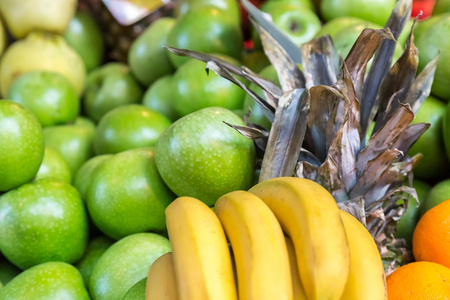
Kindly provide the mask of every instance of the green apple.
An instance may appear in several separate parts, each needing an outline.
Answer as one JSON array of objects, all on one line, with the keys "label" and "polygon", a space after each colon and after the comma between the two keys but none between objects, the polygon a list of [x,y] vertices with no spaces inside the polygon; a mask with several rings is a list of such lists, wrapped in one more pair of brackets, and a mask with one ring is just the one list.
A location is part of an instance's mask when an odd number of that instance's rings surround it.
[{"label": "green apple", "polygon": [[442,121],[442,134],[447,157],[450,161],[450,106],[449,101],[446,105],[445,113],[444,113]]},{"label": "green apple", "polygon": [[154,22],[133,42],[128,53],[128,60],[130,67],[132,73],[141,84],[147,87],[160,77],[171,73],[174,71],[174,67],[170,61],[168,51],[162,47],[167,45],[167,41],[168,35],[176,23],[176,19],[169,17],[163,17]]},{"label": "green apple", "polygon": [[333,36],[338,32],[346,27],[353,26],[351,25],[356,25],[367,24],[367,21],[364,20],[356,17],[346,16],[342,17],[340,17],[327,21],[316,34],[316,37],[318,37],[329,34],[331,36]]},{"label": "green apple", "polygon": [[62,262],[48,262],[33,267],[23,272],[13,279],[13,280],[0,290],[0,300],[63,300],[90,300],[89,294],[83,284],[82,278],[76,268],[69,264]]},{"label": "green apple", "polygon": [[164,183],[157,170],[154,158],[154,152],[152,148],[139,148],[118,153],[107,159],[97,166],[91,175],[92,180],[87,191],[87,205],[89,213],[97,227],[105,234],[115,239],[119,239],[130,234],[147,231],[155,231],[160,232],[166,229],[164,209],[174,200],[175,196]]},{"label": "green apple", "polygon": [[5,285],[22,272],[22,271],[10,262],[4,257],[0,254],[0,282],[4,285]]},{"label": "green apple", "polygon": [[450,13],[450,0],[437,0],[433,8],[432,14],[433,16],[436,15],[446,13]]},{"label": "green apple", "polygon": [[52,178],[60,180],[70,184],[72,179],[70,169],[67,163],[62,155],[55,149],[49,146],[45,146],[43,159],[39,169],[34,179],[37,180],[47,178]]},{"label": "green apple", "polygon": [[[221,77],[211,71],[207,75],[205,69],[206,63],[192,58],[178,68],[172,79],[173,97],[173,105],[175,110],[179,116],[183,116],[207,107],[217,106],[226,108],[230,110],[242,108],[245,92],[239,87],[228,80]],[[224,59],[236,65],[240,64],[230,57],[220,55],[220,58]]]},{"label": "green apple", "polygon": [[397,0],[322,0],[320,3],[320,11],[322,16],[326,21],[340,17],[349,16],[357,17],[367,21],[375,23],[381,26],[384,26],[392,12],[396,4]]},{"label": "green apple", "polygon": [[261,71],[270,64],[270,61],[262,50],[255,50],[253,51],[245,51],[242,58],[242,65],[243,65],[251,70],[256,73],[262,72]]},{"label": "green apple", "polygon": [[234,129],[228,126],[224,122],[240,126],[245,126],[243,120],[228,109],[217,107],[210,107],[192,113],[174,122],[160,137],[155,149],[156,164],[162,178],[172,191],[179,196],[189,196],[197,198],[212,207],[219,197],[234,190],[248,190],[253,182],[253,175],[255,160],[255,149],[253,141],[243,136]]},{"label": "green apple", "polygon": [[426,198],[425,201],[421,207],[421,216],[427,212],[427,211],[446,200],[450,199],[450,179],[446,179],[440,181],[433,185],[432,186],[428,193]]},{"label": "green apple", "polygon": [[[412,245],[412,238],[414,230],[419,220],[421,207],[425,201],[426,198],[431,188],[429,184],[423,181],[414,178],[413,186],[416,190],[419,201],[419,206],[416,200],[412,197],[409,198],[407,210],[406,210],[401,218],[398,222],[396,226],[396,230],[394,234],[395,238],[404,238],[409,246],[410,248]],[[401,202],[399,200],[397,203]]]},{"label": "green apple", "polygon": [[[244,114],[248,113],[251,109],[251,114],[248,120],[248,122],[262,126],[267,129],[270,129],[272,124],[267,118],[264,113],[261,107],[251,96],[247,94],[244,99],[243,110]],[[273,66],[274,65],[270,65],[265,68],[259,73],[260,76],[275,83],[279,86],[278,76],[276,70]],[[264,93],[263,93],[262,89],[255,84],[251,83],[249,87],[252,90],[258,95],[264,99],[265,99]]]},{"label": "green apple", "polygon": [[87,216],[83,203],[77,190],[68,183],[51,179],[42,179],[37,181],[23,185],[0,196],[0,216],[0,250],[6,258],[21,269],[26,269],[38,264],[50,261],[61,261],[72,263],[81,258],[86,246],[88,234]]},{"label": "green apple", "polygon": [[150,86],[145,93],[142,100],[142,104],[146,107],[158,112],[168,118],[169,120],[174,121],[179,118],[173,106],[173,100],[172,81],[173,75],[165,75],[154,82]]},{"label": "green apple", "polygon": [[53,147],[63,156],[71,171],[72,179],[74,176],[83,163],[93,156],[93,140],[95,133],[95,125],[87,119],[82,117],[78,117],[73,124],[53,126],[47,127],[43,129],[45,145]]},{"label": "green apple", "polygon": [[[101,155],[95,156],[89,159],[81,165],[81,166],[77,171],[74,178],[73,183],[74,187],[78,190],[83,201],[86,203],[87,191],[92,180],[92,174],[96,167],[106,159],[112,155],[108,154],[106,155]],[[101,233],[99,229],[95,225],[92,220],[89,214],[88,219],[90,232],[90,236],[96,236]]]},{"label": "green apple", "polygon": [[147,278],[143,278],[142,280],[138,281],[135,285],[130,288],[122,298],[121,300],[145,300],[146,292],[146,286]]},{"label": "green apple", "polygon": [[274,25],[289,37],[293,43],[300,47],[304,43],[308,42],[315,37],[316,33],[321,29],[321,22],[318,16],[309,8],[300,2],[292,0],[270,0],[262,4],[261,11],[269,14],[272,18]]},{"label": "green apple", "polygon": [[0,192],[8,191],[32,180],[38,171],[42,161],[44,153],[44,140],[41,126],[33,114],[22,106],[10,100],[0,100]]},{"label": "green apple", "polygon": [[431,96],[426,98],[416,114],[413,123],[429,123],[431,124],[430,128],[426,131],[408,151],[408,155],[412,156],[418,153],[422,153],[423,157],[417,166],[413,170],[415,177],[425,180],[437,179],[442,176],[447,176],[450,165],[446,154],[443,136],[443,119],[446,108],[446,104],[439,100]]},{"label": "green apple", "polygon": [[96,129],[94,141],[94,150],[96,154],[101,154],[116,153],[132,149],[151,146],[155,145],[160,135],[172,123],[166,117],[159,113],[142,105],[127,105],[118,107],[107,113],[100,121]]},{"label": "green apple", "polygon": [[316,10],[315,9],[314,5],[313,0],[267,0],[269,1],[265,1],[261,6],[261,7],[268,4],[266,3],[279,3],[284,2],[291,3],[297,5],[301,5],[307,8],[312,11]]},{"label": "green apple", "polygon": [[112,156],[110,154],[106,154],[104,155],[98,155],[91,158],[84,162],[81,166],[77,171],[73,183],[74,187],[78,190],[83,200],[86,201],[86,196],[88,188],[92,180],[92,174],[96,167],[106,159]]},{"label": "green apple", "polygon": [[[167,41],[168,45],[173,47],[198,51],[208,53],[218,53],[227,55],[239,60],[243,49],[243,35],[239,24],[230,19],[228,15],[219,9],[212,7],[205,7],[189,11],[180,18],[170,32]],[[187,61],[188,58],[175,55],[170,52],[169,57],[171,61],[177,68]]]},{"label": "green apple", "polygon": [[450,84],[450,39],[447,38],[450,34],[450,13],[437,15],[431,19],[436,18],[438,19],[431,20],[433,25],[426,27],[420,37],[416,40],[416,44],[419,51],[419,70],[421,70],[439,53],[439,57],[431,90],[431,94],[446,101],[450,101],[450,91],[448,88]]},{"label": "green apple", "polygon": [[231,20],[237,24],[240,24],[241,20],[241,14],[239,4],[239,2],[235,0],[184,0],[175,2],[174,13],[177,18],[180,18],[188,12],[193,11],[207,7],[213,7],[220,10],[220,14],[227,15]]},{"label": "green apple", "polygon": [[90,71],[97,67],[102,63],[104,54],[104,42],[101,30],[93,15],[85,11],[78,10],[70,22],[66,30],[63,34],[63,36],[67,42],[80,56],[82,58],[87,70]]},{"label": "green apple", "polygon": [[97,122],[109,111],[117,107],[128,104],[139,103],[143,93],[142,89],[131,74],[128,66],[122,63],[113,62],[104,65],[92,71],[87,78],[85,95],[84,98],[84,110],[88,117]]},{"label": "green apple", "polygon": [[0,65],[0,87],[2,95],[7,95],[10,87],[14,80],[22,74],[31,71],[49,71],[59,73],[67,78],[72,84],[78,95],[82,94],[84,88],[86,72],[84,64],[81,58],[66,42],[62,36],[53,34],[46,32],[32,32],[24,39],[16,41],[7,48],[3,55]]},{"label": "green apple", "polygon": [[440,18],[439,14],[435,16],[431,16],[431,17],[424,20],[418,20],[416,23],[414,30],[414,41],[416,42],[421,38],[423,33],[427,31],[430,27],[434,26],[434,23],[438,21]]},{"label": "green apple", "polygon": [[100,258],[94,268],[89,283],[89,290],[93,299],[100,300],[121,300],[128,290],[141,280],[147,277],[148,271],[151,265],[157,258],[171,250],[169,239],[154,233],[137,233],[126,237],[118,241],[108,248]]},{"label": "green apple", "polygon": [[105,251],[116,241],[104,235],[102,235],[94,238],[89,241],[86,248],[85,252],[82,258],[77,262],[74,265],[80,272],[86,287],[87,287],[93,270],[96,264]]},{"label": "green apple", "polygon": [[65,77],[58,73],[45,71],[32,71],[20,75],[12,84],[8,93],[7,98],[21,104],[30,110],[36,116],[43,127],[68,123],[74,121],[79,113],[79,100],[76,91],[70,82]]},{"label": "green apple", "polygon": [[66,29],[75,12],[77,5],[77,0],[71,0],[64,1],[56,0],[46,0],[45,2],[32,0],[2,0],[0,3],[0,11],[11,34],[18,39],[23,38],[31,32],[36,30],[56,33],[59,34],[63,33]]}]

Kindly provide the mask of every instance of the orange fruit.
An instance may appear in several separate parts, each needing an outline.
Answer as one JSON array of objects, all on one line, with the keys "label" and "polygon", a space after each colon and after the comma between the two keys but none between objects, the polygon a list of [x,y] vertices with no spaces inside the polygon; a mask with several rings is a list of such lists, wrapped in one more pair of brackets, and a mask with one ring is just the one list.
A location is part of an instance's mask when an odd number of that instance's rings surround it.
[{"label": "orange fruit", "polygon": [[437,263],[450,268],[450,200],[446,200],[429,210],[420,218],[413,235],[413,253],[416,261],[425,261]]},{"label": "orange fruit", "polygon": [[415,262],[402,266],[389,275],[386,280],[387,286],[388,300],[424,300],[431,299],[435,300],[446,299],[450,299],[450,269],[436,263],[421,261],[423,262]]}]

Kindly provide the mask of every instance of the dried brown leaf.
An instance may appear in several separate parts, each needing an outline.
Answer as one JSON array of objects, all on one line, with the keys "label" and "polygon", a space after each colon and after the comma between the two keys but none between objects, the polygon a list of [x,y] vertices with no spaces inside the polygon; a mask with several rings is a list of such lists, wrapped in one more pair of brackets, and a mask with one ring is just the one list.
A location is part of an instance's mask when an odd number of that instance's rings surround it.
[{"label": "dried brown leaf", "polygon": [[381,43],[383,39],[394,39],[389,29],[382,29],[378,30],[374,29],[366,28],[361,33],[345,60],[350,75],[355,85],[356,94],[358,99],[361,99],[362,95],[362,89],[367,66],[368,63]]},{"label": "dried brown leaf", "polygon": [[[389,72],[385,77],[380,87],[380,91],[376,103],[375,101],[373,112],[376,108],[378,112],[374,129],[374,133],[381,127],[397,108],[400,102],[404,102],[406,94],[408,93],[416,75],[418,64],[418,50],[414,45],[412,36],[409,40],[404,51],[400,58],[392,67]],[[395,98],[391,96],[395,94]]]},{"label": "dried brown leaf", "polygon": [[304,74],[306,82],[306,88],[310,88],[314,86],[323,85],[331,86],[337,80],[337,76],[339,65],[339,58],[336,52],[332,41],[329,35],[325,35],[306,43],[301,46],[303,74]]},{"label": "dried brown leaf", "polygon": [[409,104],[413,112],[416,113],[426,98],[430,95],[432,83],[433,83],[436,68],[438,59],[438,55],[434,59],[429,62],[423,70],[419,74],[414,81],[405,98],[405,102]]},{"label": "dried brown leaf", "polygon": [[358,152],[360,143],[359,134],[355,128],[352,128],[347,113],[347,117],[342,126],[337,133],[335,138],[332,143],[329,150],[328,155],[339,167],[338,171],[341,179],[344,183],[346,192],[351,190],[355,184],[357,179],[356,174],[356,156]]},{"label": "dried brown leaf", "polygon": [[361,122],[364,133],[371,123],[371,119],[374,115],[373,110],[378,94],[382,80],[389,71],[394,53],[396,42],[395,40],[403,29],[410,17],[412,6],[412,0],[399,0],[385,26],[386,30],[389,28],[393,35],[394,39],[386,39],[382,41],[374,57],[371,68],[364,82],[362,97],[361,104]]},{"label": "dried brown leaf", "polygon": [[413,120],[414,116],[409,106],[410,105],[401,104],[392,116],[379,131],[371,136],[366,146],[359,154],[357,160],[357,166],[358,174],[360,174],[370,160],[374,159],[386,150],[391,149],[394,144]]},{"label": "dried brown leaf", "polygon": [[256,20],[262,28],[266,31],[285,49],[288,54],[296,63],[301,64],[302,62],[302,58],[297,46],[291,41],[289,37],[279,30],[271,21],[267,19],[261,11],[253,5],[250,1],[246,0],[241,0],[241,2],[245,8],[252,17],[252,18]]},{"label": "dried brown leaf", "polygon": [[234,125],[227,122],[223,121],[224,123],[239,132],[239,133],[247,138],[252,139],[263,138],[267,138],[269,134],[267,131],[251,127]]},{"label": "dried brown leaf", "polygon": [[329,155],[324,163],[318,168],[317,167],[317,172],[315,181],[330,192],[334,198],[338,203],[345,202],[349,200],[348,194],[345,187],[345,184],[340,177],[339,172],[339,168],[337,164],[333,160]]},{"label": "dried brown leaf", "polygon": [[270,99],[273,101],[267,101],[259,97],[257,93],[251,90],[244,84],[240,81],[230,72],[224,68],[220,65],[213,61],[208,61],[206,65],[206,70],[210,69],[218,75],[228,80],[242,88],[245,91],[259,104],[262,109],[265,116],[271,121],[273,121],[275,109],[277,104],[276,101],[269,97],[270,93],[266,94],[266,99]]},{"label": "dried brown leaf", "polygon": [[329,119],[333,115],[333,111],[339,107],[335,107],[344,97],[340,91],[333,87],[321,85],[315,86],[310,89],[310,114],[308,120],[308,126],[314,145],[315,154],[319,160],[324,161],[326,157],[328,146],[326,143],[327,140],[332,141],[330,140],[335,137],[335,133],[331,133],[331,138],[327,138],[327,127],[329,123]]},{"label": "dried brown leaf", "polygon": [[357,181],[353,188],[350,192],[350,197],[354,198],[362,196],[365,197],[379,179],[386,171],[391,169],[393,164],[403,153],[396,149],[390,149],[380,153],[377,157],[368,161],[364,168],[364,170],[357,180]]},{"label": "dried brown leaf", "polygon": [[394,144],[393,147],[403,152],[403,153],[407,153],[410,148],[419,138],[430,126],[432,124],[426,123],[415,123],[417,124],[413,124],[409,125],[407,129],[405,130]]},{"label": "dried brown leaf", "polygon": [[307,90],[301,89],[297,89],[286,93],[280,98],[279,105],[276,111],[275,118],[270,131],[267,147],[264,156],[259,180],[262,181],[277,177],[289,176],[293,176],[307,126],[307,119],[309,111],[309,95]]},{"label": "dried brown leaf", "polygon": [[360,198],[352,199],[348,201],[338,203],[338,207],[342,210],[343,210],[349,213],[359,220],[365,227],[366,225],[366,215],[364,207],[364,200],[361,196]]},{"label": "dried brown leaf", "polygon": [[276,69],[279,81],[283,91],[292,91],[290,90],[305,88],[305,79],[303,74],[299,68],[296,63],[281,45],[262,27],[258,23],[253,23],[260,36],[263,45],[264,51],[266,55],[274,67]]},{"label": "dried brown leaf", "polygon": [[180,49],[168,46],[164,46],[167,50],[179,56],[184,56],[194,58],[198,60],[202,61],[206,63],[210,62],[214,62],[221,70],[225,70],[229,71],[223,74],[229,76],[228,73],[231,73],[239,76],[257,85],[270,94],[274,97],[277,98],[281,96],[282,92],[278,86],[274,83],[270,81],[265,79],[258,75],[254,73],[251,74],[240,68],[222,59],[211,54],[207,54],[196,51],[185,49]]},{"label": "dried brown leaf", "polygon": [[296,171],[296,177],[308,179],[314,181],[316,180],[317,172],[317,167],[307,161],[300,161],[297,166]]},{"label": "dried brown leaf", "polygon": [[369,192],[365,194],[366,207],[371,207],[380,205],[389,206],[389,200],[395,203],[398,199],[390,199],[395,193],[400,193],[399,197],[403,197],[400,192],[409,192],[411,188],[403,185],[403,180],[407,177],[407,173],[412,171],[412,162],[401,162],[399,163],[395,163],[391,168],[385,169],[374,185]]}]

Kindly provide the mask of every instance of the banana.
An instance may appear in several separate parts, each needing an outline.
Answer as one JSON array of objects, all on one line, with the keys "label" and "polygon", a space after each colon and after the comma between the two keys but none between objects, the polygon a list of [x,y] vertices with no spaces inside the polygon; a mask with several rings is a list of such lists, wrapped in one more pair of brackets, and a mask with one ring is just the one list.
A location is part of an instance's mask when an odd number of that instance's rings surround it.
[{"label": "banana", "polygon": [[233,191],[219,198],[214,207],[214,211],[221,222],[234,254],[237,274],[239,300],[293,300],[291,273],[288,254],[283,231],[275,216],[263,201],[256,196],[246,191]]},{"label": "banana", "polygon": [[293,290],[293,299],[296,300],[307,300],[307,298],[303,287],[300,279],[299,274],[296,256],[294,246],[290,238],[286,236],[285,237],[286,243],[289,256],[292,280]]},{"label": "banana", "polygon": [[177,197],[166,209],[166,222],[169,238],[171,242],[179,300],[237,300],[237,293],[233,275],[232,264],[227,241],[223,228],[217,216],[208,206],[196,198],[188,197]]},{"label": "banana", "polygon": [[164,254],[154,261],[149,269],[146,286],[145,300],[178,300],[178,294],[175,277],[175,273],[173,264],[172,251]]},{"label": "banana", "polygon": [[348,242],[350,248],[351,264],[349,277],[341,300],[357,300],[361,299],[370,300],[378,300],[387,299],[385,274],[381,258],[377,247],[373,238],[363,225],[355,218],[350,214],[341,210],[341,217],[347,233]]},{"label": "banana", "polygon": [[290,177],[280,177],[261,182],[248,190],[263,200],[274,213],[286,234],[291,238],[295,249],[301,281],[309,300],[325,300],[340,299],[345,287],[350,267],[350,259],[349,248],[345,231],[336,202],[328,191],[312,180]]}]

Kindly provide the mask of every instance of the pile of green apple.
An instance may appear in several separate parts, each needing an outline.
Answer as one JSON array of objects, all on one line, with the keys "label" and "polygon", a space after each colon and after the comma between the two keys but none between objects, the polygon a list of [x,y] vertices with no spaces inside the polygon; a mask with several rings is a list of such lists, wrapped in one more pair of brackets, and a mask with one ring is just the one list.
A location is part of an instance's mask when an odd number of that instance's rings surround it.
[{"label": "pile of green apple", "polygon": [[[260,154],[252,142],[224,123],[245,126],[244,115],[251,109],[250,122],[269,128],[270,124],[254,101],[235,85],[211,72],[206,75],[204,62],[171,54],[163,46],[170,46],[214,54],[238,66],[244,65],[277,83],[276,72],[261,49],[259,39],[243,27],[241,6],[234,0],[178,0],[172,15],[157,19],[132,43],[127,62],[110,61],[105,55],[102,32],[93,15],[77,9],[77,0],[0,0],[0,78],[0,158],[0,299],[144,299],[145,279],[150,266],[157,257],[171,250],[165,227],[165,208],[178,196],[193,196],[212,206],[218,197],[230,191],[250,188],[257,179],[257,165]],[[321,6],[315,6],[311,0],[266,0],[259,6],[287,36],[298,46],[322,34],[331,34],[340,53],[344,57],[364,27],[382,27],[395,4],[395,0],[371,1],[342,0],[338,1],[323,0]],[[253,48],[244,47],[245,39],[253,39]]]}]

